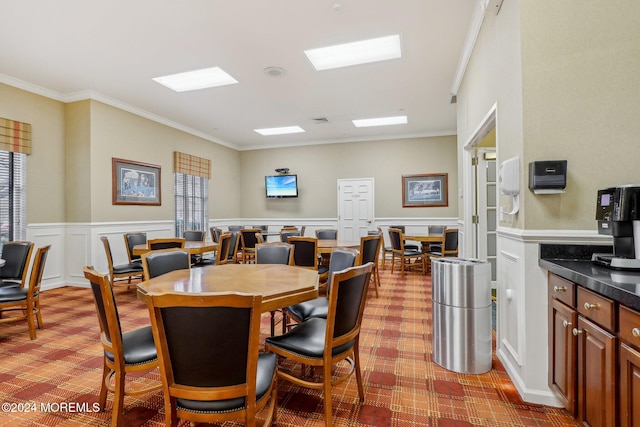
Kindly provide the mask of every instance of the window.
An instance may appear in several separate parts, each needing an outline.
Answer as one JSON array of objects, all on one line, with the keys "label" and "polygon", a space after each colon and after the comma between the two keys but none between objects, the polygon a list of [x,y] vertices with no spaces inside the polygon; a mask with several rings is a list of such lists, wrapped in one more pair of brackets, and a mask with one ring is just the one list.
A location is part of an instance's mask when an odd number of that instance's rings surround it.
[{"label": "window", "polygon": [[26,155],[24,154],[0,150],[0,240],[2,243],[10,241],[26,240],[25,198],[25,181]]},{"label": "window", "polygon": [[180,238],[185,230],[206,230],[208,222],[208,178],[176,172],[174,176],[175,212],[175,218],[176,236]]}]

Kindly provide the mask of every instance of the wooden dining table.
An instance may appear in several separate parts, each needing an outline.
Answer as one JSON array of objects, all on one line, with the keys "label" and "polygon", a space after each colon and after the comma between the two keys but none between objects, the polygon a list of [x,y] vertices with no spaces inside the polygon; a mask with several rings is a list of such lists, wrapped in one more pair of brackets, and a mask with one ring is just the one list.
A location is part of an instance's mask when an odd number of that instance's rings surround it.
[{"label": "wooden dining table", "polygon": [[406,242],[407,240],[420,242],[422,245],[422,252],[428,252],[429,246],[432,243],[443,243],[443,234],[429,234],[427,235],[404,235],[403,237]]},{"label": "wooden dining table", "polygon": [[236,292],[263,296],[262,313],[269,312],[318,297],[318,276],[317,271],[294,266],[275,264],[227,264],[222,265],[173,271],[142,282],[137,285],[139,296],[142,300],[146,300],[146,295],[170,293],[185,293],[196,294],[216,292]]},{"label": "wooden dining table", "polygon": [[[217,251],[218,245],[217,243],[210,241],[186,241],[183,249],[187,251],[192,255],[197,254],[204,254],[202,253]],[[141,255],[150,251],[150,250],[147,244],[141,244],[133,246],[133,255]]]},{"label": "wooden dining table", "polygon": [[342,247],[347,248],[360,248],[360,241],[336,240],[331,240],[319,239],[318,241],[317,252],[320,254],[330,254],[333,249]]}]

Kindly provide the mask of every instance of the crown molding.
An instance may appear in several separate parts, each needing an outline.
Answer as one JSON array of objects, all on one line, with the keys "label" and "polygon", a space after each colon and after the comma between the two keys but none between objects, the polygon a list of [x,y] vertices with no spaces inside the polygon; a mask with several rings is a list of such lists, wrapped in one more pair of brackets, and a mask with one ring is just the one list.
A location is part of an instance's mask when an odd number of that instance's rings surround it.
[{"label": "crown molding", "polygon": [[488,5],[489,0],[478,0],[468,29],[465,41],[451,89],[451,94],[456,97],[465,74],[465,73],[482,25]]}]

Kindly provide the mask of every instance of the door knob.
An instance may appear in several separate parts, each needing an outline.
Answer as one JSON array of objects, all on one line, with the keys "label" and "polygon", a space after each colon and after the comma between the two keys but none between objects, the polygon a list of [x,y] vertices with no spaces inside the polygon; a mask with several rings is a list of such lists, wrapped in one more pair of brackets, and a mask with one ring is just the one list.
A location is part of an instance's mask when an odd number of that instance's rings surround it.
[{"label": "door knob", "polygon": [[578,336],[578,335],[583,333],[583,331],[576,328],[573,328],[572,333],[574,336]]},{"label": "door knob", "polygon": [[584,304],[584,308],[587,310],[590,310],[599,308],[599,304],[594,304],[585,302]]},{"label": "door knob", "polygon": [[563,286],[562,287],[560,286],[554,286],[554,292],[566,292],[567,288]]},{"label": "door knob", "polygon": [[563,327],[566,328],[572,325],[572,323],[565,320],[563,322]]},{"label": "door knob", "polygon": [[632,335],[635,337],[640,337],[640,328],[633,328],[632,331]]}]

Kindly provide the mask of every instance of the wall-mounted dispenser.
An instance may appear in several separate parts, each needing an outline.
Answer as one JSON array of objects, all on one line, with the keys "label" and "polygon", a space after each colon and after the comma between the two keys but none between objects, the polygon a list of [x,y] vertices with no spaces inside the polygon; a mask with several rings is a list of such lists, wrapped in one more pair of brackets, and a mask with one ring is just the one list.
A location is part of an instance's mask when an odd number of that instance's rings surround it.
[{"label": "wall-mounted dispenser", "polygon": [[529,163],[529,181],[528,188],[536,194],[556,194],[565,192],[567,168],[567,160],[553,160],[551,161],[535,161]]},{"label": "wall-mounted dispenser", "polygon": [[499,171],[499,186],[501,194],[513,196],[512,210],[508,212],[501,209],[501,214],[515,215],[519,210],[520,177],[519,157],[513,157],[501,163]]}]

